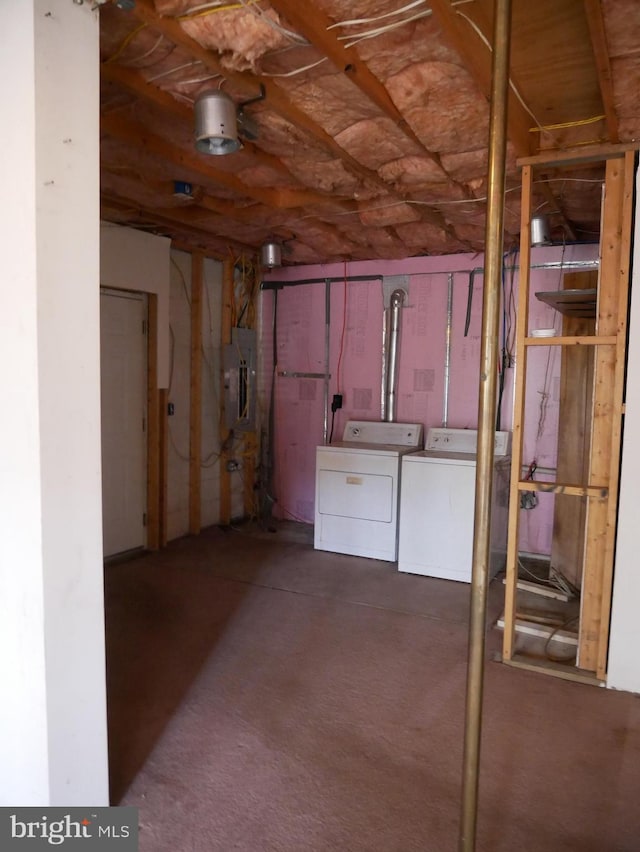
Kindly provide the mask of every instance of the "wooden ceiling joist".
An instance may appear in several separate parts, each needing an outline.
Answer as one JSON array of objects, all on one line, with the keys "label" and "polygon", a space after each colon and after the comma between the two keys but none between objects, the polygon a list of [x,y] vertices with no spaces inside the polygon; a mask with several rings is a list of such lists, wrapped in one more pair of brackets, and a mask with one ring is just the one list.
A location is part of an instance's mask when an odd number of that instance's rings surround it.
[{"label": "wooden ceiling joist", "polygon": [[271,207],[280,208],[300,207],[319,200],[317,194],[308,190],[272,189],[247,185],[238,179],[235,174],[216,169],[210,164],[210,160],[195,152],[188,153],[148,130],[137,122],[113,115],[103,115],[101,119],[101,131],[116,139],[134,145],[155,159],[160,158],[173,165],[197,174],[207,183],[216,183],[236,193],[241,198],[252,198]]},{"label": "wooden ceiling joist", "polygon": [[625,143],[595,145],[573,148],[562,151],[548,151],[535,155],[520,158],[516,161],[518,166],[524,166],[528,165],[535,166],[540,165],[564,167],[576,164],[586,164],[621,157],[628,151],[637,150],[640,146],[640,141]]},{"label": "wooden ceiling joist", "polygon": [[577,237],[572,225],[566,216],[561,206],[559,201],[554,195],[548,183],[541,183],[540,188],[547,202],[550,206],[550,212],[554,212],[559,216],[567,238],[572,241],[576,241]]},{"label": "wooden ceiling joist", "polygon": [[139,19],[159,32],[199,61],[213,73],[219,75],[240,86],[250,95],[256,95],[260,90],[260,85],[264,87],[266,105],[289,122],[305,131],[328,152],[333,156],[341,160],[347,169],[360,178],[389,191],[389,185],[374,171],[362,165],[344,149],[321,127],[309,116],[292,103],[285,92],[270,79],[254,75],[248,72],[235,72],[223,67],[217,57],[210,51],[205,49],[187,34],[177,20],[159,16],[153,7],[152,0],[137,0],[134,12]]},{"label": "wooden ceiling joist", "polygon": [[585,9],[598,76],[598,80],[602,98],[609,140],[612,144],[619,142],[618,121],[615,106],[611,67],[601,4],[601,0],[584,0]]},{"label": "wooden ceiling joist", "polygon": [[[466,24],[448,0],[429,0],[433,14],[451,45],[459,55],[484,96],[489,98],[491,87],[492,63],[492,49],[485,44],[470,25]],[[531,135],[529,131],[532,120],[510,86],[508,108],[508,137],[519,156],[525,156],[531,153]],[[488,21],[480,16],[480,10],[474,10],[474,17],[478,19],[478,25],[485,36],[489,39],[490,30]]]},{"label": "wooden ceiling joist", "polygon": [[[140,73],[112,63],[103,63],[101,70],[102,77],[134,95],[154,104],[187,124],[193,124],[194,119],[193,108],[184,103],[179,101],[168,92],[146,81]],[[261,150],[250,141],[243,139],[242,143],[244,151],[252,156],[253,160],[258,164],[267,167],[289,179],[296,180],[290,171],[280,158]],[[317,199],[321,198],[320,192]]]},{"label": "wooden ceiling joist", "polygon": [[339,41],[330,28],[333,22],[319,6],[314,6],[312,13],[308,7],[297,0],[270,0],[270,5],[280,14],[287,19],[292,26],[340,69],[384,115],[390,118],[409,139],[413,142],[444,172],[439,155],[427,149],[414,132],[394,103],[385,87],[371,71],[353,47],[346,47]]},{"label": "wooden ceiling joist", "polygon": [[179,208],[174,208],[170,211],[165,208],[160,213],[159,209],[142,205],[136,200],[110,194],[102,194],[102,204],[106,211],[111,210],[123,213],[130,219],[141,219],[150,226],[156,226],[166,231],[172,236],[179,234],[184,238],[191,234],[197,239],[200,245],[205,245],[224,251],[225,247],[230,247],[239,252],[254,253],[254,248],[235,239],[222,237],[214,231],[209,231],[202,223],[197,228],[193,223]]}]

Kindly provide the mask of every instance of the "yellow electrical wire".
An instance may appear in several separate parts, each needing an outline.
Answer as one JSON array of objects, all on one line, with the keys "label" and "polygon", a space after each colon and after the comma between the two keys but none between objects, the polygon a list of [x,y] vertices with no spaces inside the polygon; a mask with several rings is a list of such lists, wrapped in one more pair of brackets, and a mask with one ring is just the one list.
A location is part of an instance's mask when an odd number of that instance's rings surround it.
[{"label": "yellow electrical wire", "polygon": [[147,26],[147,23],[142,23],[127,35],[113,55],[106,59],[104,64],[110,63],[114,61],[118,58],[133,39],[141,30]]},{"label": "yellow electrical wire", "polygon": [[568,122],[554,124],[537,127],[531,127],[529,130],[530,133],[570,128],[572,127],[583,126],[601,121],[605,119],[606,115],[599,115],[585,119]]},{"label": "yellow electrical wire", "polygon": [[232,3],[222,6],[218,6],[203,10],[191,14],[187,13],[177,17],[176,20],[181,21],[203,17],[220,12],[246,8],[249,6],[256,5],[260,0],[249,0],[245,3]]}]

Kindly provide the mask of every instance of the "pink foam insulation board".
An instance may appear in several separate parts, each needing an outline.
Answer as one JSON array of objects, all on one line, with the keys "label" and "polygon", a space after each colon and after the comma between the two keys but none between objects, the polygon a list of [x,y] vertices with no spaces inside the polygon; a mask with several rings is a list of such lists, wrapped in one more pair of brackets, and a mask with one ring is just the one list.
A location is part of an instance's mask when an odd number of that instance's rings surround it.
[{"label": "pink foam insulation board", "polygon": [[[343,394],[343,408],[335,413],[333,440],[340,440],[347,419],[381,420],[383,284],[373,276],[408,276],[408,295],[401,313],[397,421],[422,423],[425,428],[443,425],[448,277],[453,273],[453,290],[449,396],[447,426],[458,428],[477,428],[477,419],[483,279],[481,255],[451,255],[382,262],[368,262],[276,269],[264,279],[294,282],[309,278],[338,278],[329,285],[330,314],[329,331],[329,404],[334,394]],[[282,287],[277,294],[277,336],[274,387],[275,515],[313,524],[316,446],[323,443],[325,408],[323,376],[325,372],[326,287],[325,282]],[[555,472],[561,350],[557,347],[537,347],[529,349],[523,464],[537,463],[536,479],[554,479]],[[541,495],[536,509],[522,510],[520,551],[548,555],[552,543],[553,495]],[[531,269],[530,328],[561,328],[561,317],[551,308],[535,298],[535,292],[562,288],[562,268]],[[267,409],[272,377],[273,349],[272,329],[274,293],[267,290],[262,293],[263,415]],[[583,261],[597,259],[597,245],[534,248],[532,264]],[[505,274],[508,344],[514,357],[518,271]],[[515,357],[505,371],[500,429],[511,430]],[[468,333],[465,337],[470,272],[476,268]],[[350,276],[372,276],[369,281],[343,281]],[[514,265],[512,254],[506,264]]]}]

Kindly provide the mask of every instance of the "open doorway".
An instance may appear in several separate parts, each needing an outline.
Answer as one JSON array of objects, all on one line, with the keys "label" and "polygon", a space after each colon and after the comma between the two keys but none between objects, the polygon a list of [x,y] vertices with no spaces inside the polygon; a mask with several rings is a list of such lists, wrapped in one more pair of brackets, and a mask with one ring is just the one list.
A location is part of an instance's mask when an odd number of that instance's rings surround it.
[{"label": "open doorway", "polygon": [[101,396],[102,452],[103,542],[104,558],[146,547],[146,403],[147,397],[146,350],[147,302],[145,294],[102,289],[101,294]]}]

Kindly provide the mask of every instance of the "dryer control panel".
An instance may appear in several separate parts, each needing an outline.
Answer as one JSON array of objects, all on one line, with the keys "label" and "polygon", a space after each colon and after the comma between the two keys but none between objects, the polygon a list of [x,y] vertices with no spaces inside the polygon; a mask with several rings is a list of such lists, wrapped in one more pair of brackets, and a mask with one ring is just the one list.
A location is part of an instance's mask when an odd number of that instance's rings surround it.
[{"label": "dryer control panel", "polygon": [[392,445],[421,448],[422,444],[423,430],[422,424],[413,424],[379,421],[347,421],[343,434],[343,441],[357,443]]},{"label": "dryer control panel", "polygon": [[[442,427],[433,427],[429,429],[425,446],[425,450],[435,450],[443,452],[477,454],[477,440],[478,434],[477,430],[467,429],[457,429]],[[494,452],[495,456],[505,456],[509,454],[510,448],[510,433],[505,431],[496,431],[495,436]]]}]

